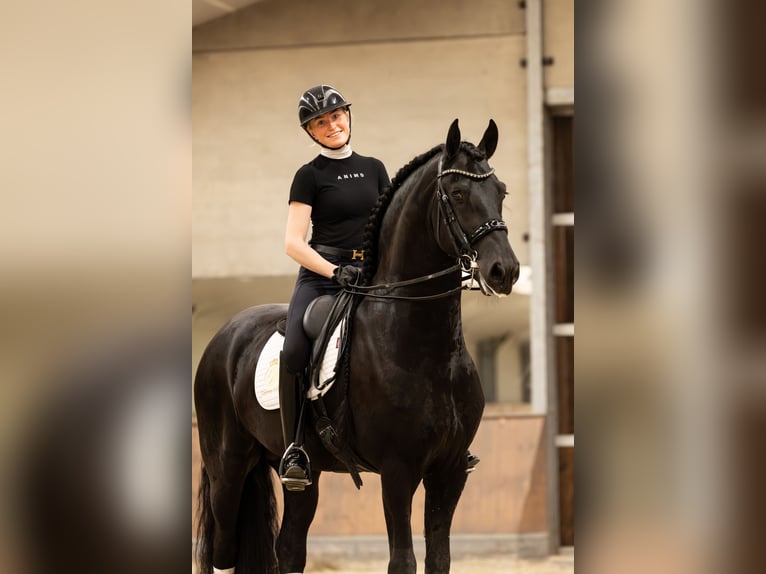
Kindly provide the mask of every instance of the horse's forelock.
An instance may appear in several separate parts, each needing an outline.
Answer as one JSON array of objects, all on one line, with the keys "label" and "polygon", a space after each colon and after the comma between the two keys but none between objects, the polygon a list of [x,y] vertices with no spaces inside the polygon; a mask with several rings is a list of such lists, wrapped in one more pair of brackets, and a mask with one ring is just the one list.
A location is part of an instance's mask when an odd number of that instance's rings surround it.
[{"label": "horse's forelock", "polygon": [[469,158],[477,162],[485,161],[487,160],[486,153],[473,144],[469,142],[461,142],[460,150],[466,153]]}]

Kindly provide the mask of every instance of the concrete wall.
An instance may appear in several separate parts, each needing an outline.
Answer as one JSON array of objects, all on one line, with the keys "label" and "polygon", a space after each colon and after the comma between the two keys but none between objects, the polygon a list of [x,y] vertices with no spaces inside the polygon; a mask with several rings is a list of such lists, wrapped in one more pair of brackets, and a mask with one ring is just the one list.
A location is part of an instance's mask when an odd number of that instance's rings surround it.
[{"label": "concrete wall", "polygon": [[574,0],[543,0],[543,44],[544,56],[553,58],[553,65],[544,67],[544,83],[546,88],[574,88]]},{"label": "concrete wall", "polygon": [[509,403],[519,403],[523,402],[521,381],[530,374],[523,372],[530,367],[522,363],[521,345],[529,340],[529,332],[511,333],[506,340],[501,344],[497,351],[498,393],[496,398],[498,402]]},{"label": "concrete wall", "polygon": [[482,35],[523,35],[525,26],[524,10],[517,3],[506,0],[426,0],[415,2],[411,0],[329,0],[321,3],[311,0],[265,0],[207,24],[193,28],[193,51],[231,50],[270,47],[290,47],[328,44],[370,42],[388,42],[398,40],[422,40],[432,38],[451,38]]}]

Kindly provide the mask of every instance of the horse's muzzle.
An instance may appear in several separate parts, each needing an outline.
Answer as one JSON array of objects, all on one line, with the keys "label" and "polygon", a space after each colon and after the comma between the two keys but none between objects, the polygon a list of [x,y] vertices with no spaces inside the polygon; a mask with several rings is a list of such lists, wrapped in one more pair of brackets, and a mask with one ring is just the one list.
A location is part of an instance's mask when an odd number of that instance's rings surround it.
[{"label": "horse's muzzle", "polygon": [[480,266],[479,282],[485,295],[491,295],[504,296],[511,293],[513,285],[517,282],[520,272],[520,265],[514,254],[510,259],[502,260],[498,259],[488,264],[486,270]]},{"label": "horse's muzzle", "polygon": [[513,285],[519,280],[520,265],[515,253],[511,249],[509,253],[503,249],[501,256],[497,254],[493,257],[488,257],[484,260],[479,254],[479,284],[484,295],[495,295],[502,297],[510,294],[513,289]]}]

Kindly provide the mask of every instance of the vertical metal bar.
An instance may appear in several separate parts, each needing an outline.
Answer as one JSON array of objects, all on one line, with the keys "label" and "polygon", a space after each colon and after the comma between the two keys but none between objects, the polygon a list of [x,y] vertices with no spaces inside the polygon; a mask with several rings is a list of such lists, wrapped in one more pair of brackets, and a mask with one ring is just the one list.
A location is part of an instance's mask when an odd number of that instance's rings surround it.
[{"label": "vertical metal bar", "polygon": [[530,263],[532,268],[533,286],[531,295],[530,336],[530,347],[532,394],[532,405],[534,412],[546,415],[545,434],[547,473],[547,521],[550,553],[557,551],[559,544],[559,502],[558,455],[555,441],[558,429],[557,398],[553,351],[552,324],[552,287],[550,279],[551,246],[549,239],[550,211],[545,173],[545,126],[543,56],[543,11],[542,0],[528,0],[526,5],[527,91],[527,127],[530,246]]}]

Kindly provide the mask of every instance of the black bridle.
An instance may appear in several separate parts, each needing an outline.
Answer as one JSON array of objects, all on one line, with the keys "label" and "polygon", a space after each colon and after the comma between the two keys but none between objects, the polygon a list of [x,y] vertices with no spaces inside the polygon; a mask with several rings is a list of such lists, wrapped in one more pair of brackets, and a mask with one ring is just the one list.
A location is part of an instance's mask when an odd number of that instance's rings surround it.
[{"label": "black bridle", "polygon": [[358,295],[376,298],[414,301],[438,299],[469,288],[461,285],[442,293],[424,296],[405,296],[386,294],[375,294],[368,291],[381,289],[388,290],[426,282],[460,270],[467,274],[461,282],[470,279],[469,286],[474,282],[474,276],[478,268],[477,253],[473,245],[492,231],[507,230],[507,225],[500,219],[490,219],[481,224],[467,235],[458,220],[451,202],[442,185],[442,176],[453,174],[476,180],[483,180],[494,174],[494,167],[484,173],[475,173],[453,168],[442,170],[444,155],[439,158],[436,177],[436,197],[440,219],[447,227],[457,247],[457,263],[450,267],[431,274],[397,282],[363,286],[357,285],[349,286],[345,290]]},{"label": "black bridle", "polygon": [[507,230],[506,224],[501,220],[493,218],[479,225],[470,234],[466,235],[456,216],[450,200],[442,185],[442,176],[453,174],[476,180],[483,180],[494,174],[494,167],[487,172],[479,174],[457,169],[442,170],[443,155],[439,159],[436,180],[436,193],[442,220],[447,226],[458,248],[458,258],[468,257],[475,261],[476,255],[473,245],[489,233],[496,230]]}]

